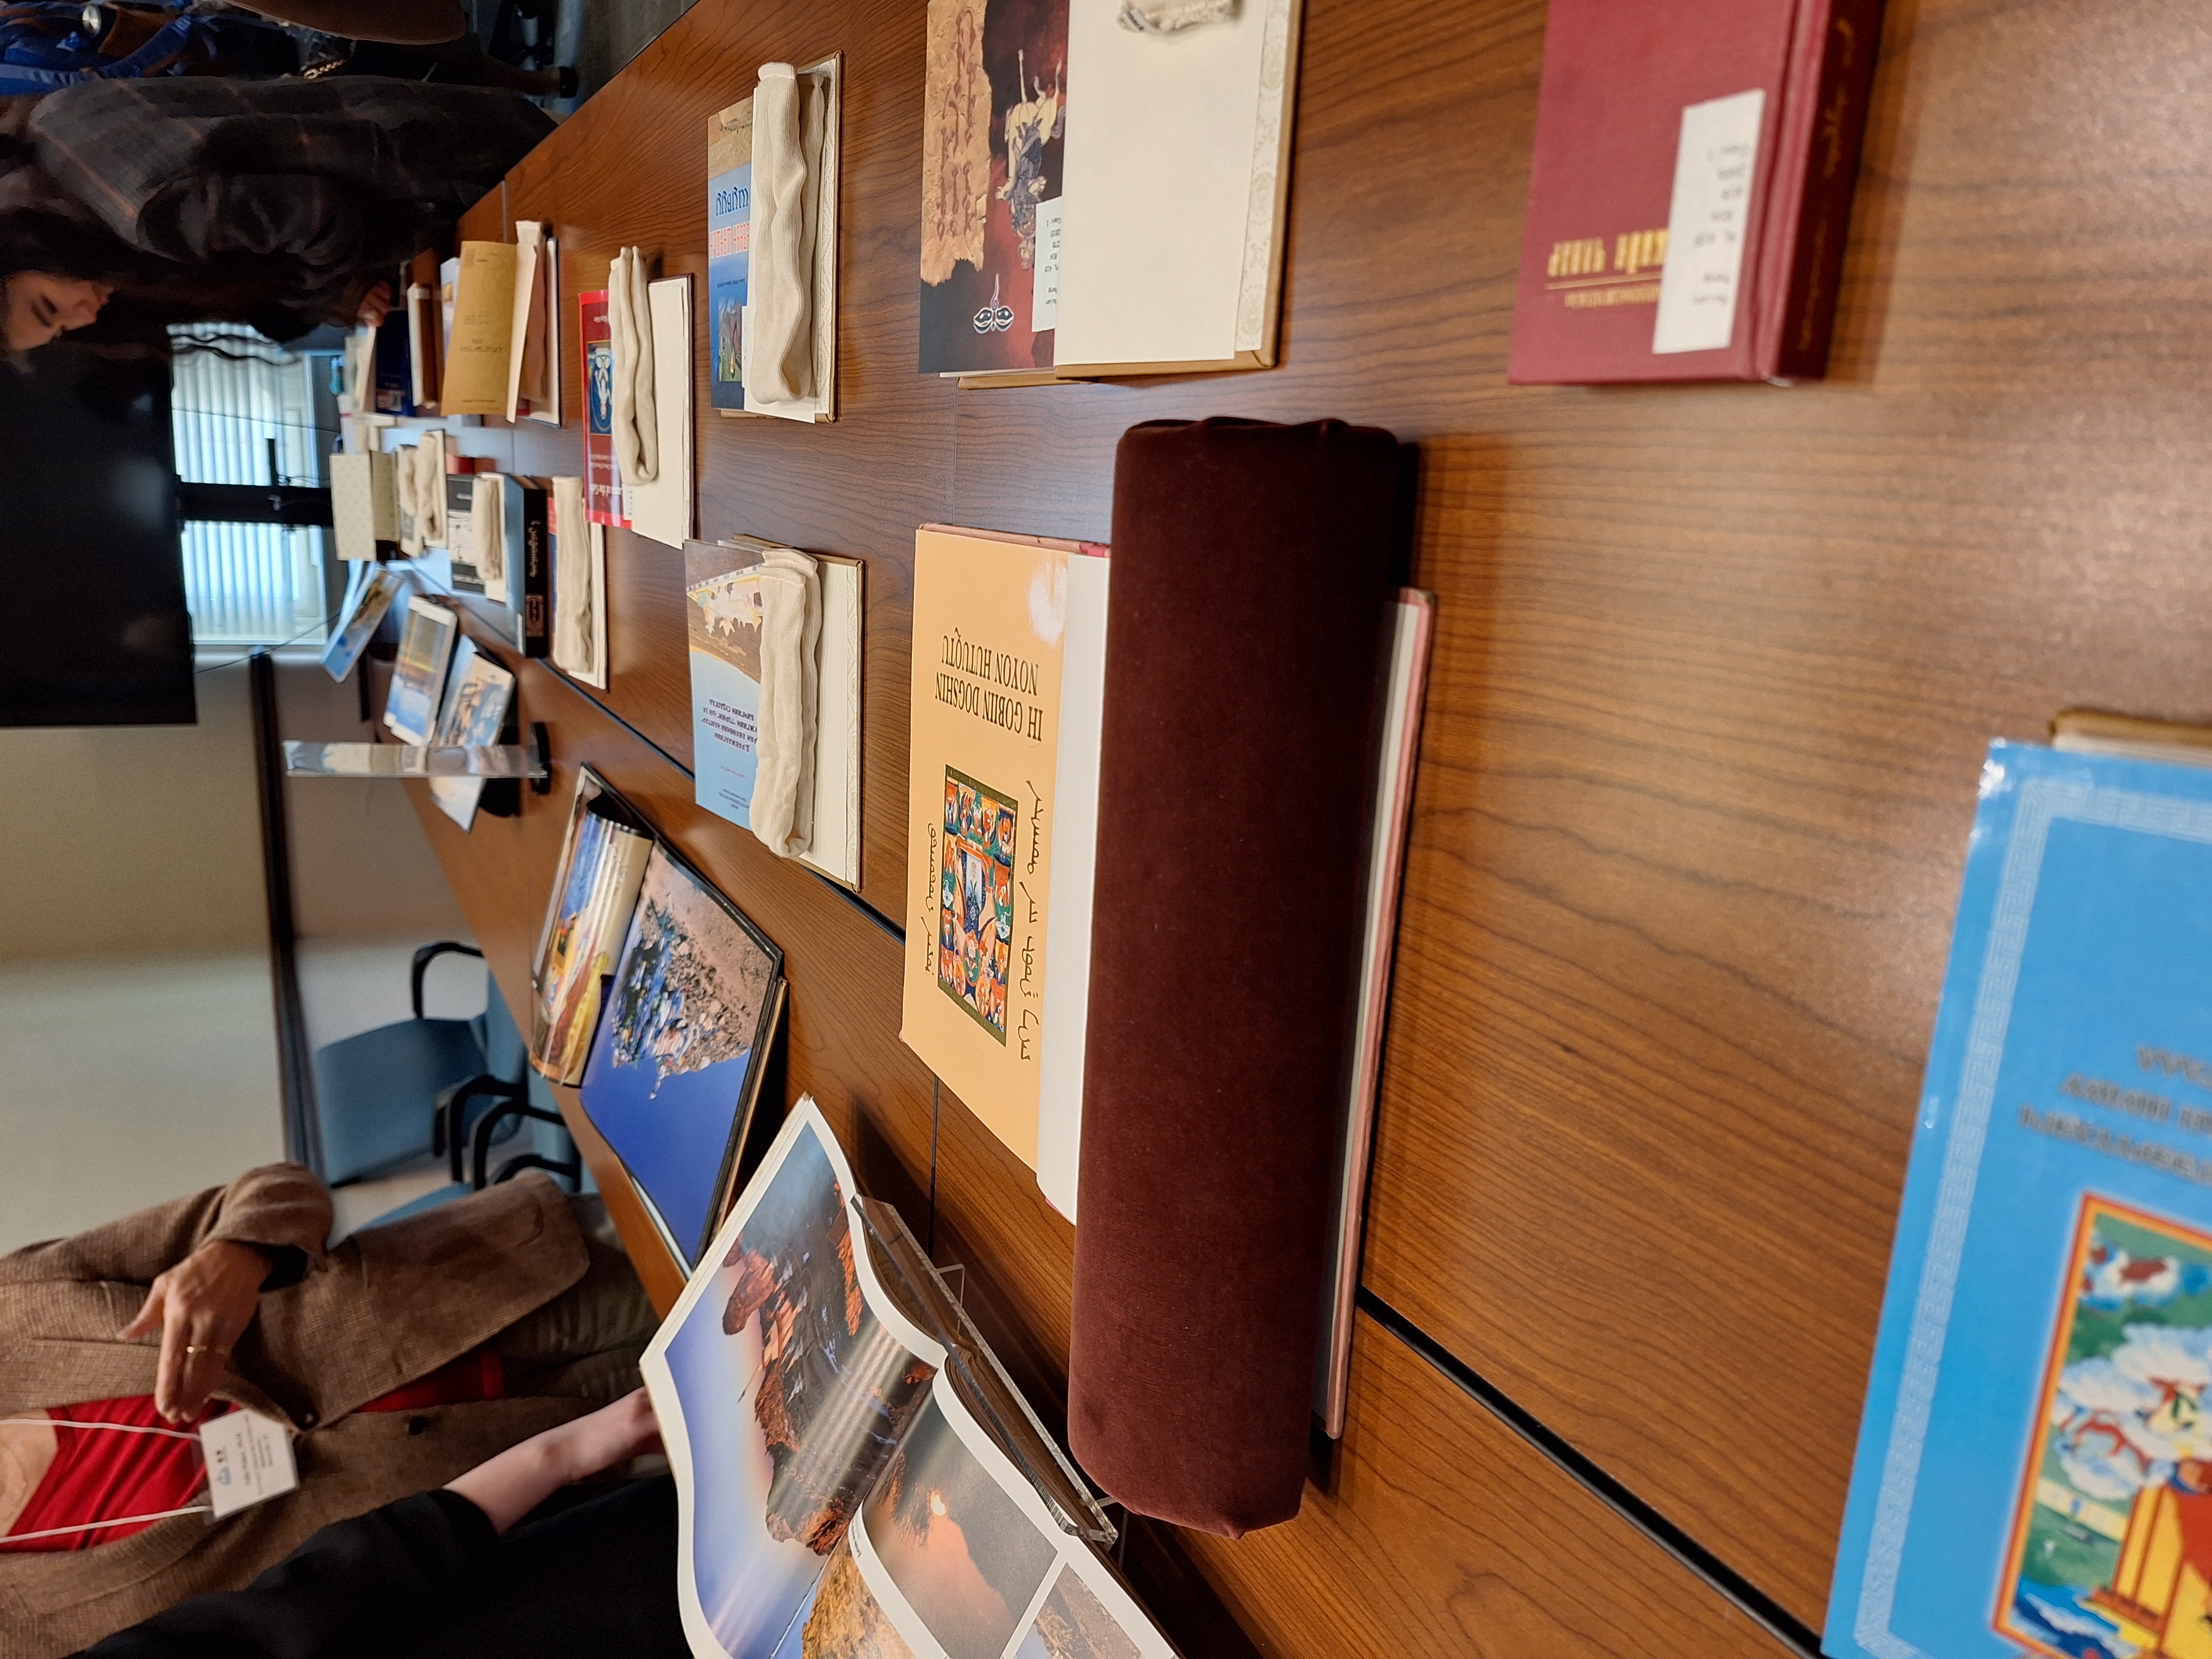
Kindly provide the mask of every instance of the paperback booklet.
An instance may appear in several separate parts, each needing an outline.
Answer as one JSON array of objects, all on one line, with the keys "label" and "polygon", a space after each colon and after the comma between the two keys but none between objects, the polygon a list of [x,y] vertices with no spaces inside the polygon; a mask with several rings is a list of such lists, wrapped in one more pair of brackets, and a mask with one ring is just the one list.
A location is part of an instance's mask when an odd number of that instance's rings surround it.
[{"label": "paperback booklet", "polygon": [[748,537],[721,543],[686,542],[684,550],[686,618],[692,701],[696,799],[699,804],[743,829],[750,827],[749,809],[757,775],[763,602],[760,578],[766,544]]},{"label": "paperback booklet", "polygon": [[811,1098],[801,1098],[644,1357],[643,1366],[678,1490],[678,1611],[697,1659],[1165,1659],[1175,1651],[1079,1529],[1104,1528],[1083,1488],[1048,1446],[892,1211],[858,1196],[847,1157]]},{"label": "paperback booklet", "polygon": [[405,744],[428,744],[436,726],[449,663],[459,629],[458,614],[446,605],[418,595],[410,600],[386,705],[384,724]]},{"label": "paperback booklet", "polygon": [[710,118],[708,137],[708,307],[709,335],[709,404],[714,410],[735,414],[744,412],[742,319],[747,297],[751,225],[752,99],[749,96]]},{"label": "paperback booklet", "polygon": [[320,660],[333,679],[343,681],[353,668],[401,590],[402,583],[397,572],[384,565],[368,562],[350,563],[347,592],[340,609],[341,622],[326,643]]},{"label": "paperback booklet", "polygon": [[599,1018],[603,978],[613,972],[654,841],[649,829],[586,767],[580,774],[532,969],[533,1012],[529,1054],[534,1065],[553,1081],[574,1084],[582,1075]]},{"label": "paperback booklet", "polygon": [[[498,743],[516,685],[514,675],[478,648],[474,641],[463,637],[455,647],[450,671],[451,685],[438,717],[434,742],[441,746],[490,746]],[[438,808],[465,831],[471,829],[487,782],[483,777],[432,777],[427,786]]]},{"label": "paperback booklet", "polygon": [[668,850],[656,846],[650,856],[581,1084],[582,1107],[630,1176],[672,1252],[688,1271],[702,1259],[732,1190],[737,1166],[759,1093],[765,1060],[783,1003],[782,953],[741,911]]},{"label": "paperback booklet", "polygon": [[1948,965],[1924,1080],[1822,1645],[1838,1659],[2008,1659],[2024,1651],[2068,1659],[2117,1659],[2205,1652],[2212,1529],[2212,769],[1996,743],[1984,763]]},{"label": "paperback booklet", "polygon": [[611,325],[608,314],[606,289],[598,289],[579,295],[586,511],[593,524],[627,527],[629,523],[623,483],[616,462],[613,441],[613,354]]},{"label": "paperback booklet", "polygon": [[1032,1169],[1036,1164],[1048,919],[1054,874],[1056,782],[1071,558],[1085,556],[1080,544],[931,526],[918,531],[914,582],[906,927],[901,1037],[986,1125]]}]

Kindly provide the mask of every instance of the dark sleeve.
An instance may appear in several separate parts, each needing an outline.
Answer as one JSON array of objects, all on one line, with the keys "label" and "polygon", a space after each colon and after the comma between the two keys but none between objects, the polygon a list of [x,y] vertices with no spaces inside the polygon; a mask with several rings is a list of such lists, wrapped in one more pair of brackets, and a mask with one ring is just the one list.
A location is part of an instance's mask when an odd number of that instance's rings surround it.
[{"label": "dark sleeve", "polygon": [[411,1648],[415,1638],[438,1620],[447,1599],[494,1551],[497,1537],[483,1510],[453,1492],[440,1490],[415,1495],[320,1530],[243,1591],[198,1595],[96,1644],[78,1659],[376,1659]]}]

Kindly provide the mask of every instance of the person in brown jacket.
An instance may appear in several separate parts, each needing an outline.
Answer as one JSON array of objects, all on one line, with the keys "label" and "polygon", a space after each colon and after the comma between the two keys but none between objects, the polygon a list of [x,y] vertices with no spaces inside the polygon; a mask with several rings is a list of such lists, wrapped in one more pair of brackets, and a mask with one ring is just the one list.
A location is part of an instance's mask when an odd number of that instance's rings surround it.
[{"label": "person in brown jacket", "polygon": [[[580,1206],[538,1173],[325,1248],[333,1216],[327,1188],[300,1165],[252,1170],[230,1184],[0,1258],[0,1659],[49,1659],[80,1650],[190,1595],[242,1587],[325,1525],[450,1481],[507,1448],[590,1411],[637,1386],[636,1360],[655,1322],[625,1258]],[[300,1475],[296,1488],[213,1523],[200,1511],[144,1522],[143,1502],[111,1518],[82,1514],[87,1494],[145,1490],[143,1470],[62,1481],[70,1455],[155,1458],[176,1443],[162,1429],[239,1407],[275,1420],[290,1438]],[[79,1425],[100,1421],[139,1426],[99,1433]]]}]

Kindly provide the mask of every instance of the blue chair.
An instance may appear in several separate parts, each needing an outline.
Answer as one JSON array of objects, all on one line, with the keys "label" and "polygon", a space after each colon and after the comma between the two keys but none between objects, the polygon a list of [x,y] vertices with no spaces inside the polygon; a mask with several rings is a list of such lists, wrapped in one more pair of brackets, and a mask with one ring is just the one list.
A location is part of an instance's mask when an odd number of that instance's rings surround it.
[{"label": "blue chair", "polygon": [[[333,1187],[383,1174],[428,1156],[449,1155],[453,1180],[461,1180],[462,1151],[477,1121],[491,1106],[527,1102],[530,1072],[526,1043],[495,988],[488,997],[485,1013],[472,1019],[434,1019],[423,1016],[423,981],[428,967],[441,955],[482,956],[474,947],[444,940],[416,951],[411,965],[410,999],[414,1018],[325,1046],[314,1056],[315,1114],[319,1134],[319,1173]],[[510,1136],[520,1127],[511,1121],[501,1126]]]}]

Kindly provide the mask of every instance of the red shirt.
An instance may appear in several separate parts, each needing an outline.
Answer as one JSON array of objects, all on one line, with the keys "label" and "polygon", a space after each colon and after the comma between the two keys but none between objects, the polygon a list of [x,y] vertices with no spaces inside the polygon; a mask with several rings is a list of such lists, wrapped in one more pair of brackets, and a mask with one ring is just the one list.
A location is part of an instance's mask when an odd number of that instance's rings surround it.
[{"label": "red shirt", "polygon": [[[154,1523],[147,1520],[85,1529],[88,1522],[164,1514],[191,1504],[205,1482],[197,1433],[126,1433],[110,1429],[70,1428],[71,1424],[112,1423],[138,1429],[167,1429],[149,1395],[51,1408],[46,1413],[58,1426],[56,1455],[22,1511],[0,1540],[0,1552],[75,1551],[121,1540]],[[498,1356],[481,1349],[358,1408],[364,1412],[393,1412],[502,1398],[504,1376]],[[20,1535],[66,1528],[79,1529],[57,1536],[23,1539]],[[234,1409],[228,1402],[211,1401],[210,1418]]]}]

